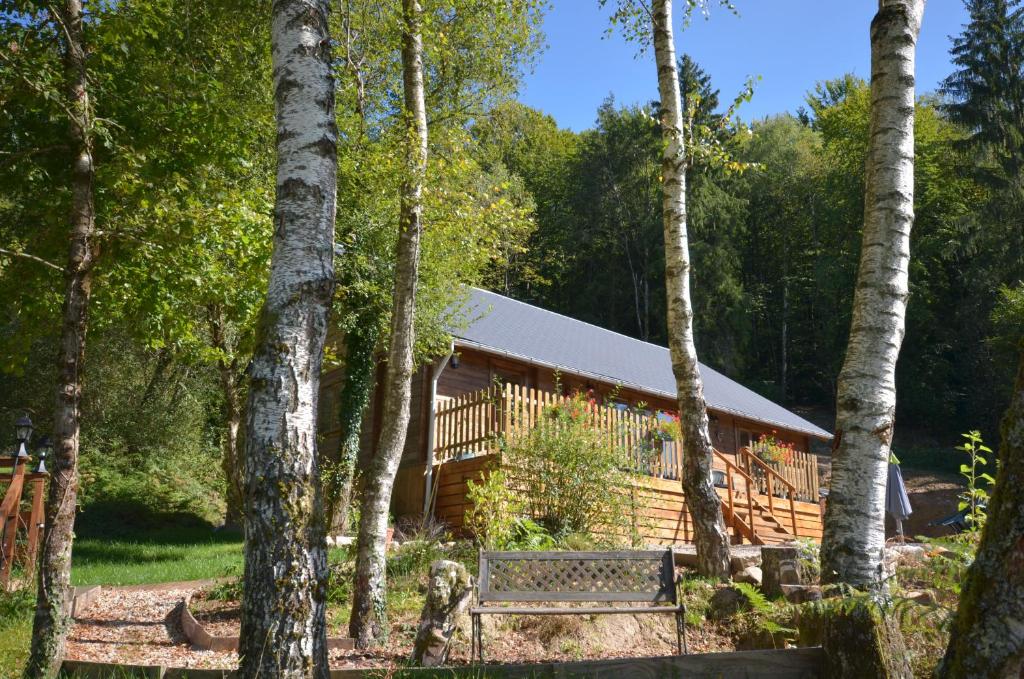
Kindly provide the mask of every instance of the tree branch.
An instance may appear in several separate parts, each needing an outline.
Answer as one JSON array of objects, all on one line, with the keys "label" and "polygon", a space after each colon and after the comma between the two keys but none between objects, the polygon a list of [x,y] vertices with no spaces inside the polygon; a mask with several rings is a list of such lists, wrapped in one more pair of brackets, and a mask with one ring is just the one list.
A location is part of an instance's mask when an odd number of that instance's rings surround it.
[{"label": "tree branch", "polygon": [[65,269],[62,267],[42,258],[27,253],[8,250],[0,247],[0,254],[24,258],[38,263],[64,273]]}]

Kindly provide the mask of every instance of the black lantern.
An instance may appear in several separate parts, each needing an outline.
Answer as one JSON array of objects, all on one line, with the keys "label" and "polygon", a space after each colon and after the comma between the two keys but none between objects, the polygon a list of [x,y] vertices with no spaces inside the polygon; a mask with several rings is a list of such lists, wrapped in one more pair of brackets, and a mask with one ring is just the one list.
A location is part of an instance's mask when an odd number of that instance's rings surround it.
[{"label": "black lantern", "polygon": [[26,413],[15,422],[16,436],[17,441],[21,444],[25,444],[30,440],[33,430],[33,425],[31,420]]},{"label": "black lantern", "polygon": [[46,457],[52,453],[52,443],[49,437],[44,436],[38,443],[38,459],[36,467],[33,471],[35,473],[47,473],[45,462]]}]

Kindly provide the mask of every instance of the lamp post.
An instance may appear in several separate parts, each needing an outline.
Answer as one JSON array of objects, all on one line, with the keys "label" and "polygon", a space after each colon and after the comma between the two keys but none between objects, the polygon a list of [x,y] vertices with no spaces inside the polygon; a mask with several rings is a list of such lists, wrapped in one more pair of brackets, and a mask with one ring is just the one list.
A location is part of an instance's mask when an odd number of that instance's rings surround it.
[{"label": "lamp post", "polygon": [[32,472],[38,474],[43,474],[47,473],[45,462],[46,457],[52,453],[52,448],[53,448],[51,440],[48,436],[44,436],[38,443],[38,459],[36,467]]},{"label": "lamp post", "polygon": [[31,420],[26,413],[15,422],[16,438],[18,442],[18,448],[15,454],[12,456],[14,465],[27,460],[28,456],[26,445],[30,439],[33,431],[33,425]]}]

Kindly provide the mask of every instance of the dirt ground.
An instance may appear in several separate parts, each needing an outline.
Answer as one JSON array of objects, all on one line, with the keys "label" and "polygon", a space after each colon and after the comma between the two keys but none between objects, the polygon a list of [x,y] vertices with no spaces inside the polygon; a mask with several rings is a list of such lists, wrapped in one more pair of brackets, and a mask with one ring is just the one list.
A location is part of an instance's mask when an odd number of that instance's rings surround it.
[{"label": "dirt ground", "polygon": [[[951,534],[951,530],[945,527],[929,526],[932,522],[944,519],[958,511],[958,494],[963,492],[963,479],[957,475],[933,472],[920,471],[904,467],[902,471],[913,513],[904,523],[904,533],[909,539],[917,536],[938,537]],[[895,525],[890,517],[887,517],[886,526],[887,537],[895,536]]]},{"label": "dirt ground", "polygon": [[[237,664],[236,653],[194,650],[182,633],[179,622],[180,605],[185,594],[201,592],[201,587],[179,583],[173,588],[104,589],[92,605],[78,617],[68,639],[68,659],[129,664],[156,664],[187,668],[234,668]],[[675,653],[675,627],[672,615],[558,616],[485,616],[485,659],[490,662],[534,662],[623,657],[671,655]],[[331,651],[331,668],[389,667],[403,663],[411,650],[417,619],[413,613],[405,618],[392,621],[392,638],[384,649],[371,653],[352,651]],[[215,635],[238,634],[237,605],[203,601],[200,594],[193,613]],[[690,652],[730,651],[735,649],[734,641],[710,623],[699,627],[687,626]],[[453,647],[452,662],[456,664],[469,662],[469,637],[461,636]]]}]

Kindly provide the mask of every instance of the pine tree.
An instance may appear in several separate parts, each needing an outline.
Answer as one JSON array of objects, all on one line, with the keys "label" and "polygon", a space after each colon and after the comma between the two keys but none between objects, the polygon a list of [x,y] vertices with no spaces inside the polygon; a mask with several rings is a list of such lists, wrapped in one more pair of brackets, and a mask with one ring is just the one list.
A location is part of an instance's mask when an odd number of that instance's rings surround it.
[{"label": "pine tree", "polygon": [[996,185],[1016,182],[1021,168],[1024,149],[1024,8],[1020,8],[1020,0],[965,0],[971,20],[961,35],[954,40],[951,54],[957,70],[945,79],[939,91],[950,100],[943,106],[950,119],[966,127],[971,133],[965,144],[980,156],[982,172]]}]

